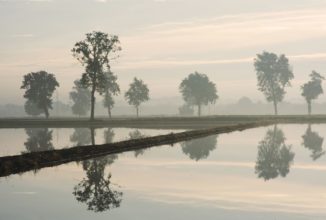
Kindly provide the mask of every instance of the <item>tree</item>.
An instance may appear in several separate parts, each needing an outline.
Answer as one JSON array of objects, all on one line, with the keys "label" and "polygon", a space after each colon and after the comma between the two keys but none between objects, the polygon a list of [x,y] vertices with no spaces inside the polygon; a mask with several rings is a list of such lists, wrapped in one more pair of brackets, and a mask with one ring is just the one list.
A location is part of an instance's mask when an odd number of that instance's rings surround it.
[{"label": "tree", "polygon": [[273,102],[275,115],[277,115],[278,111],[277,104],[283,100],[286,93],[284,87],[291,86],[290,82],[294,77],[293,73],[289,64],[289,62],[285,55],[278,56],[275,54],[264,51],[262,54],[257,54],[257,57],[254,62],[254,66],[256,71],[258,83],[259,90],[264,94],[268,102]]},{"label": "tree", "polygon": [[111,111],[115,103],[113,97],[114,96],[119,94],[120,92],[120,88],[116,81],[117,80],[117,76],[116,76],[111,72],[107,72],[107,84],[106,84],[104,97],[103,104],[108,110],[108,114],[111,119]]},{"label": "tree", "polygon": [[314,160],[316,160],[325,154],[325,152],[322,147],[324,139],[324,138],[320,136],[317,132],[312,131],[311,127],[310,123],[306,131],[306,133],[302,136],[303,140],[303,141],[302,145],[306,148],[312,151],[311,158]]},{"label": "tree", "polygon": [[109,56],[114,53],[121,50],[120,43],[118,37],[114,35],[110,37],[108,34],[101,32],[95,32],[86,34],[86,39],[82,41],[77,42],[72,50],[73,55],[85,68],[85,73],[82,74],[81,83],[85,88],[90,88],[91,92],[91,114],[90,119],[94,121],[95,101],[95,93],[104,94],[107,83],[107,73],[110,72],[110,66],[109,62],[114,58],[110,58]]},{"label": "tree", "polygon": [[217,145],[217,135],[212,135],[210,136],[196,139],[189,141],[184,142],[181,144],[183,153],[186,153],[184,154],[189,155],[190,159],[196,160],[197,161],[201,159],[204,159],[208,157],[211,151],[215,150]]},{"label": "tree", "polygon": [[74,83],[73,91],[70,92],[70,98],[73,102],[72,109],[73,114],[80,115],[78,116],[85,115],[86,115],[90,108],[91,93],[89,89],[85,89],[81,84],[79,80],[75,80]]},{"label": "tree", "polygon": [[302,94],[301,94],[306,100],[308,107],[308,114],[311,115],[312,109],[312,100],[317,99],[320,94],[323,94],[322,82],[325,78],[321,75],[315,71],[312,71],[312,72],[310,75],[311,80],[303,85],[301,88],[302,90]]},{"label": "tree", "polygon": [[202,115],[201,114],[201,109],[202,105],[207,105],[210,103],[215,103],[215,102],[218,98],[216,87],[214,83],[209,80],[209,79],[205,74],[201,74],[197,72],[193,73],[192,73],[186,78],[182,81],[179,87],[179,89],[182,94],[183,98],[186,103],[190,105],[194,105],[198,106],[198,116]]},{"label": "tree", "polygon": [[25,103],[24,107],[25,111],[28,115],[37,116],[43,113],[43,110],[39,108],[38,108],[37,104],[36,104],[32,101],[31,100],[27,100]]},{"label": "tree", "polygon": [[25,75],[22,84],[21,89],[25,89],[26,90],[24,96],[27,100],[28,101],[35,104],[36,105],[38,109],[42,109],[47,119],[49,116],[49,109],[52,109],[52,97],[54,90],[55,92],[56,87],[59,87],[59,84],[56,79],[54,75],[46,72],[47,71],[40,71],[38,72],[32,72]]},{"label": "tree", "polygon": [[139,107],[141,104],[141,103],[149,100],[149,90],[147,86],[142,80],[138,79],[135,77],[133,82],[130,84],[129,89],[125,94],[125,97],[128,103],[136,108],[136,112],[137,118],[139,115]]},{"label": "tree", "polygon": [[290,169],[290,165],[293,161],[295,154],[291,150],[291,146],[285,144],[285,137],[283,131],[279,129],[275,126],[274,129],[269,129],[264,139],[259,143],[258,150],[258,154],[255,168],[255,172],[257,173],[259,178],[264,178],[264,180],[274,179],[280,175],[284,177],[288,174]]},{"label": "tree", "polygon": [[183,104],[180,108],[179,106],[179,115],[184,116],[192,116],[194,115],[194,111],[193,106],[192,106],[187,103]]}]

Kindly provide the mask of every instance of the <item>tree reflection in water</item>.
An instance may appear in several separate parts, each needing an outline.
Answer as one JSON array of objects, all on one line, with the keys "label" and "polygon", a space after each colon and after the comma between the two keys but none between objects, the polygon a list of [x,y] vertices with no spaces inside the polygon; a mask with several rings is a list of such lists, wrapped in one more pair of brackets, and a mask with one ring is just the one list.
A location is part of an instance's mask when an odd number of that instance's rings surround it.
[{"label": "tree reflection in water", "polygon": [[309,124],[305,134],[302,136],[303,140],[302,146],[303,144],[303,146],[311,151],[311,158],[314,160],[316,160],[325,154],[325,152],[322,147],[324,138],[323,138],[316,132],[312,131],[311,126],[310,124]]},{"label": "tree reflection in water", "polygon": [[[144,135],[137,129],[138,130],[135,130],[129,133],[129,139],[137,139],[147,137]],[[145,150],[146,149],[138,149],[140,150],[135,150],[134,153],[135,157],[137,157],[144,154]]]},{"label": "tree reflection in water", "polygon": [[111,189],[112,184],[111,181],[111,173],[105,179],[104,174],[105,167],[110,163],[113,163],[114,160],[111,160],[107,157],[101,157],[101,158],[83,161],[83,168],[86,172],[86,177],[79,184],[75,186],[73,194],[76,198],[77,201],[87,204],[88,210],[96,212],[101,212],[115,208],[119,207],[122,200],[123,193]]},{"label": "tree reflection in water", "polygon": [[275,125],[274,129],[269,129],[266,134],[265,138],[259,143],[258,148],[258,154],[255,169],[255,171],[259,178],[264,178],[265,181],[270,179],[277,178],[280,174],[280,176],[285,177],[289,173],[291,162],[292,164],[295,154],[291,150],[291,146],[284,143],[286,139],[282,130],[277,128]]},{"label": "tree reflection in water", "polygon": [[201,159],[204,159],[208,157],[211,151],[212,151],[216,148],[217,144],[217,135],[213,135],[207,137],[196,139],[189,141],[188,141],[181,143],[183,153],[184,153],[190,157],[190,159],[192,159],[197,161]]},{"label": "tree reflection in water", "polygon": [[[86,173],[86,177],[74,187],[73,195],[75,196],[76,200],[80,202],[85,203],[90,211],[98,212],[102,212],[108,210],[119,207],[122,200],[123,193],[111,189],[112,185],[111,180],[111,173],[105,178],[105,168],[110,165],[114,163],[118,156],[114,154],[94,159],[86,160],[82,162],[82,166]],[[107,143],[111,143],[113,140],[114,134],[113,130],[109,128],[108,130],[104,131],[104,141]],[[73,137],[82,137],[77,142],[89,143],[96,139],[90,136],[94,133],[89,129],[87,129],[89,134],[87,142],[83,137],[77,135]],[[80,134],[82,133],[80,130]]]},{"label": "tree reflection in water", "polygon": [[88,128],[75,128],[73,133],[70,137],[70,141],[74,143],[75,143],[76,147],[77,146],[89,145],[91,143],[92,139],[91,134],[91,130]]},{"label": "tree reflection in water", "polygon": [[45,151],[54,149],[52,142],[52,132],[54,131],[47,129],[49,128],[27,128],[29,129],[25,129],[25,131],[28,136],[27,140],[24,144],[28,152],[34,152],[41,151]]}]

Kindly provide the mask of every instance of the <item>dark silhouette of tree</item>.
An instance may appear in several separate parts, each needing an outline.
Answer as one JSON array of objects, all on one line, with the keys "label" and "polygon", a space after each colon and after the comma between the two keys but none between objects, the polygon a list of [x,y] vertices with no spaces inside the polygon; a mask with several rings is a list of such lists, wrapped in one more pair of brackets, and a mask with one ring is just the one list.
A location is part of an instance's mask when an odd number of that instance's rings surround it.
[{"label": "dark silhouette of tree", "polygon": [[50,130],[47,128],[27,128],[29,129],[25,129],[25,131],[28,136],[27,140],[24,144],[26,148],[27,152],[35,152],[42,151],[53,150],[54,148],[52,142],[52,130]]},{"label": "dark silhouette of tree", "polygon": [[73,114],[81,116],[82,115],[86,115],[87,113],[90,109],[91,93],[89,89],[83,87],[80,82],[79,80],[75,80],[74,83],[73,91],[70,92],[70,98],[73,102],[72,109]]},{"label": "dark silhouette of tree", "polygon": [[121,50],[120,43],[118,37],[114,35],[110,37],[108,34],[101,32],[94,32],[86,34],[86,39],[82,41],[76,43],[73,49],[72,48],[73,55],[85,68],[85,73],[82,74],[81,83],[85,88],[90,88],[91,92],[91,114],[90,119],[94,121],[95,101],[95,93],[104,94],[107,83],[107,73],[111,71],[109,62],[112,58],[108,57],[114,53]]},{"label": "dark silhouette of tree", "polygon": [[193,105],[198,106],[198,116],[202,115],[201,114],[201,109],[202,105],[207,105],[210,103],[215,103],[215,102],[218,98],[216,87],[214,83],[210,81],[208,77],[204,74],[201,74],[197,72],[193,73],[192,73],[186,78],[182,81],[179,87],[179,89],[182,94],[184,101],[189,105]]},{"label": "dark silhouette of tree", "polygon": [[79,146],[88,145],[92,142],[91,131],[89,128],[76,128],[75,127],[74,132],[70,137],[70,141],[76,144],[76,146]]},{"label": "dark silhouette of tree", "polygon": [[109,174],[105,179],[104,175],[105,167],[114,161],[108,157],[102,157],[100,158],[83,161],[83,168],[86,172],[86,177],[79,184],[74,187],[73,195],[75,196],[76,200],[80,202],[85,203],[90,211],[99,212],[110,210],[114,208],[120,207],[121,202],[123,193],[112,189],[111,174]]},{"label": "dark silhouette of tree", "polygon": [[[138,139],[146,137],[146,136],[141,133],[137,128],[136,130],[135,130],[131,132],[129,132],[129,139]],[[138,149],[140,150],[135,150],[134,153],[135,157],[137,157],[144,154],[145,150],[146,149]]]},{"label": "dark silhouette of tree", "polygon": [[275,178],[279,176],[285,177],[289,172],[290,166],[293,161],[295,154],[291,150],[291,146],[284,143],[286,139],[282,130],[278,129],[275,125],[274,129],[269,129],[266,134],[265,138],[259,143],[258,148],[258,154],[255,169],[255,171],[259,178],[264,178],[264,180],[267,180]]},{"label": "dark silhouette of tree", "polygon": [[25,75],[22,84],[21,89],[25,89],[26,90],[24,96],[27,100],[35,104],[38,108],[43,110],[43,112],[47,119],[49,116],[49,109],[52,109],[52,97],[54,90],[55,92],[56,87],[59,87],[59,84],[56,79],[54,75],[46,72],[44,71],[40,71],[38,72],[32,72]]},{"label": "dark silhouette of tree", "polygon": [[115,76],[112,72],[108,72],[107,75],[107,82],[105,90],[103,104],[108,110],[108,114],[111,119],[111,115],[112,117],[111,111],[114,106],[115,102],[114,101],[113,96],[118,95],[120,92],[120,88],[116,81],[117,80],[117,76]]},{"label": "dark silhouette of tree", "polygon": [[136,108],[136,112],[137,118],[139,115],[139,107],[141,104],[141,103],[149,100],[149,90],[147,86],[142,80],[138,79],[135,77],[133,82],[130,84],[129,89],[125,94],[125,97],[128,103]]},{"label": "dark silhouette of tree", "polygon": [[277,56],[276,54],[264,51],[262,54],[257,54],[257,58],[255,59],[254,64],[257,76],[259,90],[264,94],[268,102],[273,102],[274,106],[275,115],[279,114],[278,113],[277,104],[283,100],[286,93],[284,88],[287,86],[291,86],[290,82],[294,77],[293,73],[289,64],[288,58],[284,55]]},{"label": "dark silhouette of tree", "polygon": [[311,115],[312,109],[312,100],[317,99],[320,94],[323,94],[322,82],[325,78],[321,75],[315,71],[312,71],[312,72],[310,75],[311,80],[303,85],[301,88],[302,90],[302,94],[301,94],[306,100],[308,107],[308,114]]},{"label": "dark silhouette of tree", "polygon": [[194,114],[194,110],[193,106],[192,106],[187,103],[183,104],[180,108],[179,106],[179,115],[184,116],[193,116]]},{"label": "dark silhouette of tree", "polygon": [[323,138],[316,132],[312,131],[311,126],[310,124],[309,124],[305,134],[302,136],[303,140],[303,141],[302,145],[306,148],[310,150],[312,154],[311,153],[311,158],[314,160],[316,160],[325,154],[325,152],[322,147],[324,138]]},{"label": "dark silhouette of tree", "polygon": [[24,107],[25,111],[28,115],[37,116],[43,113],[44,112],[42,108],[41,110],[33,101],[29,100],[28,99],[25,103]]},{"label": "dark silhouette of tree", "polygon": [[198,161],[198,160],[205,159],[209,156],[210,152],[216,149],[217,143],[217,135],[213,135],[206,137],[192,140],[181,143],[183,153],[184,153],[189,156],[190,159]]}]

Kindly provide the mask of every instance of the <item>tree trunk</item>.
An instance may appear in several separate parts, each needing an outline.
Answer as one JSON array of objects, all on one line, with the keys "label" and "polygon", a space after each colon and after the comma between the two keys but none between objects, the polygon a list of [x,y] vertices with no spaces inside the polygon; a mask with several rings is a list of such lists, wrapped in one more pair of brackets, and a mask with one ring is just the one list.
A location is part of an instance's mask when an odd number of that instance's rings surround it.
[{"label": "tree trunk", "polygon": [[139,116],[139,108],[140,107],[136,106],[136,113],[137,119]]},{"label": "tree trunk", "polygon": [[92,145],[95,145],[95,130],[92,126],[90,129],[91,129],[91,139]]},{"label": "tree trunk", "polygon": [[47,106],[46,108],[45,106],[44,111],[46,118],[47,120],[49,117],[49,112]]},{"label": "tree trunk", "polygon": [[311,101],[309,101],[307,102],[308,106],[308,115],[311,115],[312,111],[312,105]]},{"label": "tree trunk", "polygon": [[275,100],[273,104],[274,104],[274,114],[277,115],[278,115],[278,108],[277,103]]},{"label": "tree trunk", "polygon": [[94,120],[95,103],[95,84],[93,83],[91,94],[91,111],[90,120]]},{"label": "tree trunk", "polygon": [[108,114],[110,119],[112,117],[111,113],[111,109],[112,108],[108,107]]},{"label": "tree trunk", "polygon": [[202,116],[201,115],[201,104],[199,104],[198,107],[198,117]]}]

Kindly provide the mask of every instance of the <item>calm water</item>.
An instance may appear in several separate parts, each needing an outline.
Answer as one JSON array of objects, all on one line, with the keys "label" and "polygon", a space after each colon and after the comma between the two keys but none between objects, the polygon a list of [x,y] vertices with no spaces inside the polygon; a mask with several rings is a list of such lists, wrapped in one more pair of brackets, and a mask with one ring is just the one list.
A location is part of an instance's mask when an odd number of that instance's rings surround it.
[{"label": "calm water", "polygon": [[[326,219],[326,161],[324,153],[324,137],[326,137],[326,125],[279,125],[214,136],[168,146],[155,147],[150,149],[107,156],[78,163],[75,162],[52,168],[45,168],[34,173],[30,172],[20,175],[13,175],[6,178],[0,178],[0,219],[143,219],[286,219]],[[90,134],[88,130],[69,129],[27,130],[23,129],[11,130],[0,130],[1,145],[0,155],[8,155],[31,151],[65,147],[90,143]],[[172,132],[167,130],[119,129],[97,129],[95,141],[101,143],[151,135],[162,134]]]}]

